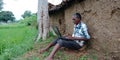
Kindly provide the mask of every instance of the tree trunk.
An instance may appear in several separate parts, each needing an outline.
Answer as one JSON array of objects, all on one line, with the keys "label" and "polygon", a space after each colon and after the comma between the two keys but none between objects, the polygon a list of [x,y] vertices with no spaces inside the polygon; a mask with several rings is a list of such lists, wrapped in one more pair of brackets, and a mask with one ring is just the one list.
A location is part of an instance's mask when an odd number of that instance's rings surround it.
[{"label": "tree trunk", "polygon": [[37,42],[41,37],[44,41],[46,39],[49,31],[49,21],[48,8],[48,0],[38,0],[38,10],[37,14],[38,12],[37,18],[38,16],[37,20],[38,24],[38,35]]}]

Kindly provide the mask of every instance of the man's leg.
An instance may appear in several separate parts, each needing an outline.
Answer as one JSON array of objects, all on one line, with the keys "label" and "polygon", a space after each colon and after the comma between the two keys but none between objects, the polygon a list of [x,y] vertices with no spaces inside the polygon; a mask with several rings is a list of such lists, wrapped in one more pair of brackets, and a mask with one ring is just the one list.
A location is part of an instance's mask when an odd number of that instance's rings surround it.
[{"label": "man's leg", "polygon": [[74,41],[68,41],[59,39],[61,40],[57,41],[57,43],[48,57],[47,60],[52,60],[56,52],[62,47],[64,47],[77,50],[78,49],[82,47],[78,45],[80,44],[78,44]]},{"label": "man's leg", "polygon": [[47,60],[52,60],[56,52],[59,50],[60,46],[59,44],[56,44],[49,56],[48,55]]},{"label": "man's leg", "polygon": [[48,50],[50,48],[56,44],[59,39],[58,37],[57,39],[48,44],[48,46],[40,50],[40,54],[41,53]]}]

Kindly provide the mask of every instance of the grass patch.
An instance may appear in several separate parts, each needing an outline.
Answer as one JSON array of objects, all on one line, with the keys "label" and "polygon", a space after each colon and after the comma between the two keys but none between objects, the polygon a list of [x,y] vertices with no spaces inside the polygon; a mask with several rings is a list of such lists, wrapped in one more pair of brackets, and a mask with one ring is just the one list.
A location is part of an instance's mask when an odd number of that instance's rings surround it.
[{"label": "grass patch", "polygon": [[[40,40],[35,44],[34,45],[33,49],[29,51],[21,56],[18,56],[20,57],[13,59],[16,60],[43,60],[49,55],[53,48],[54,47],[50,48],[50,50],[45,52],[41,54],[39,54],[39,50],[46,47],[49,43],[55,39],[56,38],[50,31],[49,35],[50,37],[46,40]],[[84,53],[83,51],[82,55],[78,56],[76,55],[81,53],[80,52],[74,53],[70,52],[66,52],[64,49],[60,49],[55,55],[54,60],[89,60],[89,59],[93,60],[97,60],[96,57],[97,56],[94,56],[90,54],[91,55],[84,54]]]},{"label": "grass patch", "polygon": [[[21,57],[17,58],[20,60],[37,60],[35,59],[43,60],[49,55],[53,48],[54,47],[50,48],[50,50],[45,52],[41,54],[40,55],[38,51],[41,49],[46,47],[50,42],[56,38],[57,37],[52,36],[50,37],[46,40],[42,41],[44,40],[39,40],[34,46],[33,50],[29,51],[29,53],[27,53]],[[74,55],[76,54],[80,54],[78,53],[77,53],[73,54],[75,53],[72,54],[71,52],[67,52],[66,54],[66,51],[64,49],[60,49],[55,55],[54,60],[88,60],[88,58],[92,58],[87,55],[79,56]],[[28,57],[25,57],[23,56],[27,56]],[[28,55],[28,54],[29,54],[30,55]]]},{"label": "grass patch", "polygon": [[19,24],[7,24],[9,25],[5,24],[7,25],[1,25],[0,28],[0,35],[1,33],[0,37],[1,41],[0,42],[0,60],[11,60],[17,57],[18,56],[22,55],[23,53],[27,51],[32,49],[33,47],[34,41],[33,41],[37,33],[37,30],[33,27],[23,25]]}]

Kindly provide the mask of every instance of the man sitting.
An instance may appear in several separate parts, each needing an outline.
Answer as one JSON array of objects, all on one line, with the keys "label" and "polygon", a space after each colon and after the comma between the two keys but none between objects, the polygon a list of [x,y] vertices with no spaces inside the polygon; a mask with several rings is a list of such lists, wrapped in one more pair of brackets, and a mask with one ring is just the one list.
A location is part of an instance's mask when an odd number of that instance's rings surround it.
[{"label": "man sitting", "polygon": [[79,48],[80,50],[81,46],[82,48],[85,42],[86,41],[90,39],[90,35],[88,33],[86,24],[81,21],[81,15],[78,13],[74,13],[76,14],[73,14],[72,18],[74,25],[74,30],[72,36],[66,36],[58,38],[50,43],[46,48],[40,50],[40,54],[41,53],[48,50],[50,47],[54,46],[53,50],[52,51],[48,57],[47,56],[47,60],[52,60],[55,54],[61,47],[65,47],[66,48],[78,50]]}]

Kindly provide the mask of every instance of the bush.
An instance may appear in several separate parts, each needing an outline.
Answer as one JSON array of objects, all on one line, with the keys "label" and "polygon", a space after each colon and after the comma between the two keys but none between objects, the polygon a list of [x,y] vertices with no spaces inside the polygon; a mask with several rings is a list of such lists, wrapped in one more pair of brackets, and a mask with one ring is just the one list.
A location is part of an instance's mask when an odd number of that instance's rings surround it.
[{"label": "bush", "polygon": [[37,17],[34,13],[33,15],[29,17],[26,17],[18,22],[21,24],[24,24],[30,26],[37,26]]}]

